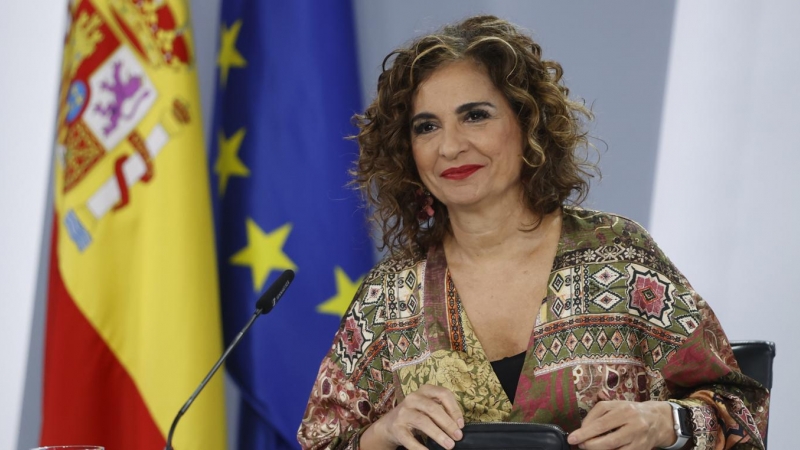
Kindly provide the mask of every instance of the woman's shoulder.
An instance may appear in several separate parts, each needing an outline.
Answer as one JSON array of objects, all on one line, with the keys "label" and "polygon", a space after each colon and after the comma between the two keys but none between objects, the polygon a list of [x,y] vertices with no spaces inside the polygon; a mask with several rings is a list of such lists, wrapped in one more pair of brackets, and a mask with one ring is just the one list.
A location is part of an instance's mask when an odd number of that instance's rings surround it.
[{"label": "woman's shoulder", "polygon": [[417,272],[425,261],[425,255],[421,254],[416,254],[411,256],[403,255],[389,255],[385,257],[374,266],[365,278],[365,281],[370,282],[377,280],[385,279],[386,277],[395,276],[411,271]]},{"label": "woman's shoulder", "polygon": [[634,220],[618,214],[573,206],[564,206],[563,211],[565,237],[569,237],[571,241],[594,247],[613,245],[626,247],[633,246],[655,251],[657,247],[649,233],[644,227]]},{"label": "woman's shoulder", "polygon": [[602,211],[576,206],[563,206],[563,215],[566,220],[570,221],[580,229],[597,229],[610,228],[621,232],[623,231],[641,233],[648,233],[644,227],[634,220],[622,215],[610,212]]},{"label": "woman's shoulder", "polygon": [[612,263],[634,264],[641,269],[654,270],[677,282],[688,285],[688,282],[659,247],[646,229],[634,220],[617,214],[576,207],[565,207],[563,215],[564,219],[564,232],[562,238],[562,246],[557,263],[563,265],[582,263],[602,265]]}]

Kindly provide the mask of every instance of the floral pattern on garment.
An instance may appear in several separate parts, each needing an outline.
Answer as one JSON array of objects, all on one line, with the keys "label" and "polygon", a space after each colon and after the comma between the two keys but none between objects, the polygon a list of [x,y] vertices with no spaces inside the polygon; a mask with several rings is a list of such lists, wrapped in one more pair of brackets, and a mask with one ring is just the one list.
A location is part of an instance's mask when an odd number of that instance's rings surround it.
[{"label": "floral pattern on garment", "polygon": [[614,399],[635,401],[671,400],[691,409],[695,449],[763,449],[761,437],[766,431],[769,394],[760,384],[741,374],[726,337],[714,313],[638,224],[615,215],[565,206],[559,246],[548,283],[548,293],[537,315],[513,405],[505,394],[463,310],[442,249],[432,247],[424,258],[384,260],[369,273],[345,316],[319,372],[297,437],[304,448],[358,448],[360,435],[372,423],[425,383],[448,387],[454,392],[468,421],[503,421],[553,423],[570,432],[580,427],[581,420],[599,400]]},{"label": "floral pattern on garment", "polygon": [[404,367],[399,370],[399,380],[405,396],[415,391],[421,386],[427,384],[448,388],[455,393],[464,414],[465,422],[483,422],[502,421],[507,418],[511,409],[511,403],[497,380],[491,366],[465,353],[449,350],[438,350],[425,360],[418,364]]}]

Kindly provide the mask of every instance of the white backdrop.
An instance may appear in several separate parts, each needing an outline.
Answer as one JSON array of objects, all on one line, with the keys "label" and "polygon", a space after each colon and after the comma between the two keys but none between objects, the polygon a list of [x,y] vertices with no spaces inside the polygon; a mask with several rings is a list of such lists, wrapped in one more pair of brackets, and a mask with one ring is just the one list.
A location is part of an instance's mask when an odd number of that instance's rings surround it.
[{"label": "white backdrop", "polygon": [[4,368],[0,374],[0,448],[12,449],[17,443],[28,349],[42,236],[55,115],[56,96],[66,4],[57,0],[37,1],[0,1],[0,326],[3,342],[0,346],[0,359]]},{"label": "white backdrop", "polygon": [[793,133],[800,123],[800,27],[800,4],[793,0],[727,3],[720,0],[709,2],[679,2],[676,13],[650,228],[660,245],[715,310],[730,339],[764,339],[776,341],[777,349],[770,420],[769,445],[774,449],[798,448],[793,433],[795,406],[800,404],[800,393],[792,388],[800,352],[794,344],[794,306],[800,299],[795,283],[800,267],[800,208],[800,189],[797,182],[800,163],[800,144]]},{"label": "white backdrop", "polygon": [[[793,186],[792,170],[800,160],[790,132],[798,121],[800,37],[792,28],[800,13],[791,0],[729,4],[719,0],[701,3],[678,2],[673,30],[673,2],[646,4],[631,0],[603,4],[473,0],[382,2],[355,0],[364,97],[370,97],[380,60],[390,49],[422,31],[482,11],[507,17],[533,31],[549,56],[563,62],[571,90],[592,104],[598,116],[595,133],[609,145],[601,160],[605,179],[594,186],[590,206],[620,212],[650,226],[655,238],[717,311],[731,338],[771,339],[779,343],[770,433],[771,448],[790,448],[791,405],[800,401],[800,394],[790,391],[789,374],[796,373],[789,335],[793,297],[792,278],[800,243],[791,228],[800,216],[793,208],[800,203],[800,190]],[[46,196],[66,0],[0,1],[0,221],[0,325],[5,339],[0,351],[6,369],[0,372],[0,448],[28,448],[37,439],[39,333],[31,340],[31,324],[41,327],[42,305],[37,305],[38,322],[33,320],[37,273],[45,227]],[[210,111],[214,83],[219,0],[191,0],[204,110]]]}]

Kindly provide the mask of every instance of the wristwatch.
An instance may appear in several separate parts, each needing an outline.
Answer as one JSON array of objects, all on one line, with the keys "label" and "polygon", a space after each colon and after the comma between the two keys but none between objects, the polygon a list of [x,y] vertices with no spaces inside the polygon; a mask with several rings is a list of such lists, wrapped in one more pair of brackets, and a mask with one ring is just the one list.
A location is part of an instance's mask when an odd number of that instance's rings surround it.
[{"label": "wristwatch", "polygon": [[692,429],[690,424],[689,411],[685,408],[673,402],[666,402],[672,407],[673,425],[677,439],[675,443],[668,447],[662,447],[662,450],[681,450],[692,436]]}]

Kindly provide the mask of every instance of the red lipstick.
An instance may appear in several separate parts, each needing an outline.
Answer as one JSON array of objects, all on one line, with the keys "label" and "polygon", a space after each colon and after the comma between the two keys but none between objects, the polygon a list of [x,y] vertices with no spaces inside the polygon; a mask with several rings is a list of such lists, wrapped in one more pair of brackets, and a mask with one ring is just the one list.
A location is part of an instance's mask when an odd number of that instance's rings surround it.
[{"label": "red lipstick", "polygon": [[470,176],[478,170],[485,166],[482,165],[469,164],[471,165],[465,165],[448,169],[442,172],[440,176],[447,179],[452,180],[462,180]]}]

